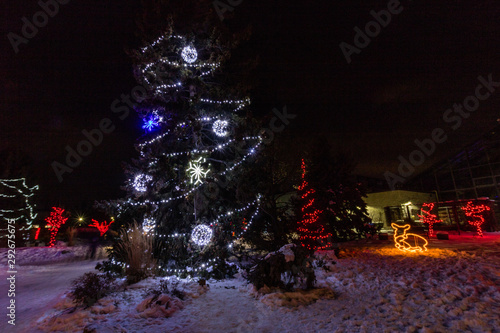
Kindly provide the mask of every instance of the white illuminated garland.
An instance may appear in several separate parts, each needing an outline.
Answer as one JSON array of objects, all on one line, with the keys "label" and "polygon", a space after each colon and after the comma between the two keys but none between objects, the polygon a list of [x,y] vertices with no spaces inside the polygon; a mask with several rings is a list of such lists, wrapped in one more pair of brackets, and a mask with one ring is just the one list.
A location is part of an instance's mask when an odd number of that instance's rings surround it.
[{"label": "white illuminated garland", "polygon": [[[23,231],[31,228],[33,220],[37,217],[38,213],[34,213],[35,205],[30,204],[30,199],[35,195],[35,191],[39,189],[38,185],[31,187],[31,188],[26,185],[26,178],[18,178],[16,179],[0,179],[0,185],[18,192],[18,194],[14,194],[0,193],[0,197],[7,198],[23,197],[25,203],[25,207],[17,209],[0,209],[0,217],[7,221],[18,221],[22,219],[26,219],[26,226],[22,226],[20,225],[16,226],[17,230]],[[6,237],[7,233],[1,232],[0,238]],[[25,236],[29,238],[29,235]],[[28,241],[28,238],[24,239]]]},{"label": "white illuminated garland", "polygon": [[251,100],[248,98],[246,98],[242,100],[221,100],[223,101],[217,100],[213,100],[203,98],[199,100],[204,103],[214,104],[221,105],[231,105],[236,104],[237,108],[232,111],[236,112],[251,104]]}]

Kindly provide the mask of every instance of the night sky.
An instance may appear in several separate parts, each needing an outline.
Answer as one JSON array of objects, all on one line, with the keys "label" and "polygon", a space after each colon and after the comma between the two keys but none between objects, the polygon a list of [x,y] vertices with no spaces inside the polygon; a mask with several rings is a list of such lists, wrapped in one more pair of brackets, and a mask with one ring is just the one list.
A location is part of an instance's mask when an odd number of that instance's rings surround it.
[{"label": "night sky", "polygon": [[[287,104],[288,112],[299,115],[290,124],[290,131],[325,133],[336,150],[351,151],[358,161],[357,173],[382,179],[385,170],[397,172],[398,154],[407,157],[416,147],[412,141],[430,137],[433,129],[439,126],[447,131],[448,140],[439,146],[417,173],[495,127],[499,117],[500,91],[493,93],[455,132],[443,120],[444,112],[474,93],[480,75],[486,77],[491,73],[494,81],[500,81],[500,4],[496,1],[401,1],[402,13],[392,16],[391,22],[372,38],[370,44],[353,56],[349,65],[338,45],[343,42],[353,45],[356,25],[362,30],[373,18],[369,12],[387,9],[389,1],[275,1],[244,1],[222,23],[233,26],[253,25],[250,54],[259,58],[253,99],[260,115]],[[140,120],[133,114],[121,121],[110,109],[111,103],[123,93],[128,94],[135,84],[132,74],[132,61],[125,51],[142,45],[136,24],[137,15],[141,10],[140,1],[72,1],[59,7],[59,12],[26,44],[21,44],[16,55],[7,37],[9,31],[21,35],[22,17],[32,18],[40,9],[36,1],[3,0],[1,42],[1,150],[15,152],[27,160],[41,189],[41,204],[79,208],[100,199],[113,198],[123,195],[118,188],[125,182],[120,163],[136,156],[132,145],[142,133]],[[62,182],[58,181],[51,167],[53,161],[64,163],[66,145],[73,147],[83,138],[81,131],[96,128],[102,118],[110,118],[116,127],[71,174],[65,174]]]}]

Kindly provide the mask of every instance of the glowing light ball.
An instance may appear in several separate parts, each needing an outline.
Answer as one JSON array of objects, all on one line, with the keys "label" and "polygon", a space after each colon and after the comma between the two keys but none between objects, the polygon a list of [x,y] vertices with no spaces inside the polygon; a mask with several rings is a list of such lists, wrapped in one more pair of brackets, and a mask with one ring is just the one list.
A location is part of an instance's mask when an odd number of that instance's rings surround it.
[{"label": "glowing light ball", "polygon": [[215,134],[220,137],[224,137],[228,135],[227,126],[228,128],[228,121],[224,120],[218,120],[216,121],[215,121],[212,128]]},{"label": "glowing light ball", "polygon": [[208,244],[210,241],[212,237],[213,232],[211,228],[209,226],[205,225],[197,225],[193,230],[191,236],[191,240],[196,244],[200,246],[204,246]]},{"label": "glowing light ball", "polygon": [[156,223],[152,218],[145,218],[142,225],[144,233],[148,233],[155,229]]},{"label": "glowing light ball", "polygon": [[190,63],[190,64],[196,61],[198,56],[196,49],[191,46],[187,46],[185,47],[184,47],[181,53],[181,56],[185,62]]},{"label": "glowing light ball", "polygon": [[148,175],[140,174],[138,175],[136,175],[135,180],[134,178],[133,185],[134,189],[139,192],[145,192],[147,189],[147,183],[151,181],[152,179],[152,177]]}]

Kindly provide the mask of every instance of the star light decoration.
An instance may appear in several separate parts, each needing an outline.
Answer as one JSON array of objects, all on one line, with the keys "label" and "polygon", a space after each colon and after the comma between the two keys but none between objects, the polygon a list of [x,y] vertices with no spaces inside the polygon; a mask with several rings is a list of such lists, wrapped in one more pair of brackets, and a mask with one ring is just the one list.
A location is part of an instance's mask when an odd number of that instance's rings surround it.
[{"label": "star light decoration", "polygon": [[210,170],[204,170],[201,164],[206,162],[206,158],[200,157],[196,160],[192,161],[189,162],[189,166],[187,170],[186,170],[190,176],[190,180],[191,184],[195,185],[200,184],[202,183],[202,179],[206,177],[206,176]]},{"label": "star light decoration", "polygon": [[211,228],[209,226],[205,225],[197,225],[193,230],[191,236],[191,240],[196,244],[199,246],[203,246],[207,245],[210,241],[212,237],[213,232]]},{"label": "star light decoration", "polygon": [[132,185],[137,192],[145,192],[147,189],[147,183],[151,181],[152,181],[152,177],[148,175],[143,174],[139,174],[135,176],[135,177]]},{"label": "star light decoration", "polygon": [[161,117],[156,114],[152,114],[146,119],[144,119],[144,125],[141,127],[144,129],[151,132],[154,128],[158,127],[160,122],[162,121],[162,117]]},{"label": "star light decoration", "polygon": [[212,129],[215,134],[220,137],[224,137],[228,135],[227,126],[228,128],[228,121],[224,120],[218,120],[214,122],[213,125]]},{"label": "star light decoration", "polygon": [[191,46],[187,46],[183,48],[181,52],[181,55],[184,61],[190,64],[196,61],[198,56],[198,54],[195,48]]}]

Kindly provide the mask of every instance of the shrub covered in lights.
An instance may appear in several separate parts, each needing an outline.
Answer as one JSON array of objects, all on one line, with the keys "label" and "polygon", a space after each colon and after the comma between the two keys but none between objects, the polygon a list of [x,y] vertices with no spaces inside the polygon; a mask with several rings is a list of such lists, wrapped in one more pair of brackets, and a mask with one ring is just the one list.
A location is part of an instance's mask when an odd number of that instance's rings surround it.
[{"label": "shrub covered in lights", "polygon": [[223,270],[230,271],[223,262],[229,255],[232,243],[244,235],[259,211],[260,199],[258,193],[239,190],[239,179],[244,176],[251,162],[263,144],[256,121],[249,116],[248,108],[250,101],[243,92],[227,87],[220,75],[235,41],[225,42],[218,33],[175,34],[171,25],[165,34],[135,52],[135,75],[138,82],[146,89],[145,98],[135,108],[142,121],[141,125],[145,133],[137,142],[138,158],[126,166],[127,182],[125,187],[128,193],[125,199],[101,203],[109,214],[117,215],[117,221],[138,221],[142,226],[143,232],[154,237],[158,272],[197,275]]}]

